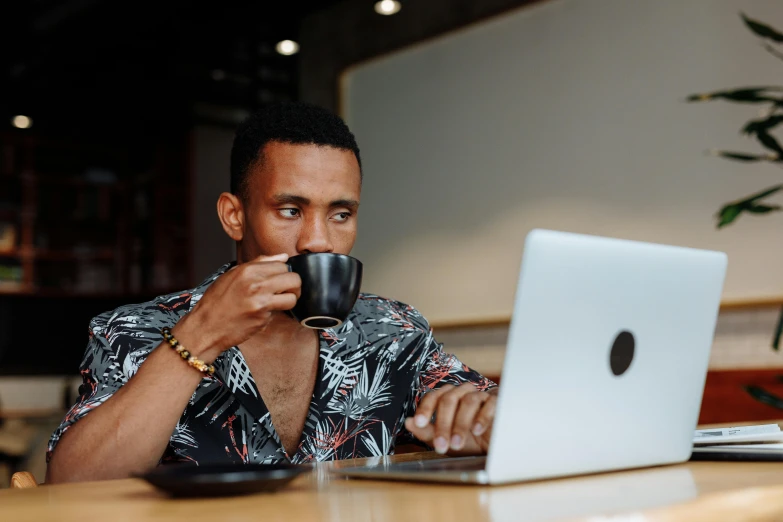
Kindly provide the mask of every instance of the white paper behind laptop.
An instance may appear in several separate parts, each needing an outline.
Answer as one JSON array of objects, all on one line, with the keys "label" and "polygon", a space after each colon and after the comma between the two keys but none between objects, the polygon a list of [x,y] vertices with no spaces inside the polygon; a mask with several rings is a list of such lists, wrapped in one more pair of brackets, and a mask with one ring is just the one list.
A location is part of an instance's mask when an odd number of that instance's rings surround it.
[{"label": "white paper behind laptop", "polygon": [[[723,253],[540,230],[533,230],[527,237],[523,256],[486,471],[491,484],[685,461],[689,458],[702,395],[727,263]],[[626,373],[615,377],[610,368],[610,352],[617,334],[624,330],[632,333],[635,340],[634,357]]]}]

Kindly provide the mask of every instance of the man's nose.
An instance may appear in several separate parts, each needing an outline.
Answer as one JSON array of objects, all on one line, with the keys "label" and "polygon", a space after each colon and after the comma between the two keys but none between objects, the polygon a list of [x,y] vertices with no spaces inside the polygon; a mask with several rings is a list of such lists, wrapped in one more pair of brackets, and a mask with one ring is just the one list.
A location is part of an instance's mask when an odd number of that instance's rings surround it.
[{"label": "man's nose", "polygon": [[333,252],[333,245],[330,238],[326,220],[319,218],[306,220],[300,234],[297,246],[297,250],[300,254],[313,253]]}]

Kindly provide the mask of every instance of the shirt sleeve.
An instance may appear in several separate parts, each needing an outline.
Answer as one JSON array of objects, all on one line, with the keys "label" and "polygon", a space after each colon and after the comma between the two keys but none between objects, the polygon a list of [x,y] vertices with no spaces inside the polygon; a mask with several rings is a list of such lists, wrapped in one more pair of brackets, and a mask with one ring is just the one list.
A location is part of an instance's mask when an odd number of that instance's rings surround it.
[{"label": "shirt sleeve", "polygon": [[137,369],[139,365],[131,363],[136,357],[124,337],[116,335],[99,316],[90,322],[88,343],[80,367],[82,382],[78,390],[79,396],[51,437],[48,445],[46,459],[48,463],[56,446],[64,433],[74,424],[108,399],[128,381],[130,365]]},{"label": "shirt sleeve", "polygon": [[451,385],[458,386],[465,383],[473,383],[479,391],[485,392],[497,387],[497,384],[461,362],[457,357],[444,351],[443,344],[437,342],[431,330],[423,337],[421,356],[417,362],[418,366],[411,388],[404,415],[401,424],[401,429],[397,437],[396,444],[408,444],[412,443],[422,445],[404,426],[404,418],[413,416],[420,401],[428,393],[445,385]]}]

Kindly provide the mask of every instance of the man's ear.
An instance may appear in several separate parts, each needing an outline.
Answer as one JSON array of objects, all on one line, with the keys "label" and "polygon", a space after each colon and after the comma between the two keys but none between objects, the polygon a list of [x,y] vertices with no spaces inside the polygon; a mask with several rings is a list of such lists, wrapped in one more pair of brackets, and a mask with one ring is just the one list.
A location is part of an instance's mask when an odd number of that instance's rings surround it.
[{"label": "man's ear", "polygon": [[235,195],[224,191],[219,197],[217,204],[217,212],[223,228],[226,233],[233,241],[238,242],[243,239],[244,225],[245,216],[242,201]]}]

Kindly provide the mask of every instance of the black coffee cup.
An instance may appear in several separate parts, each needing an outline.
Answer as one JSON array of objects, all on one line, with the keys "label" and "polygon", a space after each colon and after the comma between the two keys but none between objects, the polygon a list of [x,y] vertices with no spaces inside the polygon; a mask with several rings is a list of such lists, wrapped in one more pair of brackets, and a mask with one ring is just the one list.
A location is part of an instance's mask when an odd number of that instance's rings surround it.
[{"label": "black coffee cup", "polygon": [[341,325],[349,315],[359,295],[362,277],[362,262],[347,255],[328,253],[311,253],[291,257],[287,262],[290,271],[298,273],[302,279],[301,294],[290,314],[305,327],[316,329],[334,328]]}]

